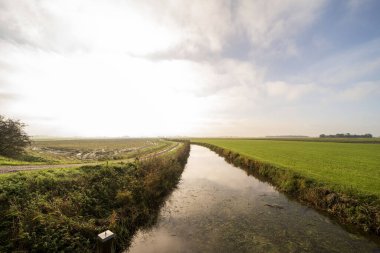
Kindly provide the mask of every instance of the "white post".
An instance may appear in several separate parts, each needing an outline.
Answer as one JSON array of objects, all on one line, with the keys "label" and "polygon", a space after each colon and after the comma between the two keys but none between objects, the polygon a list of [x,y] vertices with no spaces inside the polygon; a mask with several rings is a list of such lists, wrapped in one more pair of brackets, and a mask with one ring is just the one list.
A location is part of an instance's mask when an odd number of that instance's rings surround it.
[{"label": "white post", "polygon": [[115,247],[114,243],[116,235],[112,232],[109,230],[106,231],[99,234],[98,235],[97,253],[114,253],[115,251]]}]

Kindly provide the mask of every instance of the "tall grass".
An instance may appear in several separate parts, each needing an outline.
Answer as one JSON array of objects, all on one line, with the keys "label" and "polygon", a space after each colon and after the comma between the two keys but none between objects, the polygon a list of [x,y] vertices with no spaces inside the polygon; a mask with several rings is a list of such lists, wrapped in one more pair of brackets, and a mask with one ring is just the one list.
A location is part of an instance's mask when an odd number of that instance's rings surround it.
[{"label": "tall grass", "polygon": [[21,172],[0,178],[0,252],[7,252],[25,250],[31,252],[93,252],[95,245],[96,235],[104,230],[109,229],[117,234],[117,247],[119,251],[128,246],[133,235],[138,228],[154,223],[157,217],[160,205],[164,202],[165,198],[177,184],[189,154],[189,144],[187,143],[178,149],[174,154],[119,166],[87,166],[75,169],[50,170],[31,172]]}]

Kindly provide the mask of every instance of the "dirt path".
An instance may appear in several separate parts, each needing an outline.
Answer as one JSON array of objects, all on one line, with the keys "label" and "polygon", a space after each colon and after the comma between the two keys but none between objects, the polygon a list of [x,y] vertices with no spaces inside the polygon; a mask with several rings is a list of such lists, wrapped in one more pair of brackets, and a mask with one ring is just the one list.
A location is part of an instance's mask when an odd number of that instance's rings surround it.
[{"label": "dirt path", "polygon": [[16,172],[20,171],[33,170],[45,169],[64,168],[73,168],[82,166],[87,165],[92,165],[101,164],[99,163],[83,163],[79,164],[67,164],[41,165],[26,165],[6,166],[0,166],[0,174]]},{"label": "dirt path", "polygon": [[170,147],[159,151],[158,152],[150,153],[140,158],[142,160],[151,158],[159,156],[169,152],[177,148],[179,144],[180,143],[176,143],[176,145]]}]

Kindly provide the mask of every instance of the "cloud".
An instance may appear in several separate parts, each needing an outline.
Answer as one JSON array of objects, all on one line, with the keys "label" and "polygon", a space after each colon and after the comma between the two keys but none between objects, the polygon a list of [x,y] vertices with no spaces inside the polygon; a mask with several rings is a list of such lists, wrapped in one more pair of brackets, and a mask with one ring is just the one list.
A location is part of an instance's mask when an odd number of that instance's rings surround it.
[{"label": "cloud", "polygon": [[[375,40],[340,52],[332,52],[329,57],[321,57],[316,61],[301,61],[315,48],[333,47],[334,43],[327,37],[319,37],[312,42],[315,47],[301,44],[303,33],[319,22],[328,1],[306,2],[302,0],[199,0],[189,1],[143,0],[139,1],[77,0],[38,0],[1,1],[0,11],[0,95],[2,109],[15,116],[19,115],[29,123],[31,131],[38,134],[39,129],[54,134],[54,128],[61,134],[90,135],[172,135],[210,133],[214,131],[254,135],[258,132],[273,131],[282,127],[288,130],[299,129],[301,117],[314,121],[310,115],[316,115],[323,102],[332,106],[354,100],[361,103],[369,96],[377,97],[377,74],[380,70],[379,41]],[[276,74],[277,69],[287,73],[284,78]],[[295,64],[292,74],[286,71]],[[334,96],[340,98],[339,102],[334,101]],[[324,114],[317,118],[323,121]]]},{"label": "cloud", "polygon": [[[325,1],[316,1],[309,3],[299,0],[277,1],[273,0],[267,1],[258,0],[254,1],[249,0],[231,1],[226,0],[222,1],[217,0],[205,1],[198,0],[189,2],[177,1],[138,1],[149,10],[151,15],[157,23],[168,27],[178,35],[178,43],[165,50],[153,53],[151,57],[155,59],[170,58],[193,59],[203,59],[219,57],[223,56],[224,52],[237,42],[249,44],[246,54],[255,57],[263,54],[275,56],[293,55],[297,54],[297,48],[294,38],[307,27],[312,24],[318,16],[319,11],[323,8]],[[161,9],[165,11],[156,11]]]},{"label": "cloud", "polygon": [[292,76],[291,82],[304,82],[302,83],[312,82],[317,83],[319,86],[327,88],[335,88],[349,85],[360,82],[364,80],[369,81],[378,78],[377,74],[380,70],[380,42],[379,38],[356,45],[353,49],[352,47],[336,52],[331,53],[326,57],[309,65],[310,64],[304,65],[305,69]]},{"label": "cloud", "polygon": [[357,83],[347,88],[340,92],[339,96],[342,100],[351,101],[359,101],[365,99],[366,99],[371,96],[379,96],[380,94],[380,81],[374,81],[372,82],[363,82]]},{"label": "cloud", "polygon": [[194,64],[196,67],[197,73],[200,73],[200,85],[194,86],[197,87],[194,94],[201,96],[207,96],[226,93],[230,96],[237,92],[240,88],[249,87],[252,93],[263,81],[265,74],[265,70],[258,67],[251,63],[238,61],[229,59],[214,61],[211,63],[206,63]]},{"label": "cloud", "polygon": [[59,50],[61,51],[67,49],[72,42],[70,37],[66,35],[66,30],[63,23],[60,22],[59,18],[52,13],[51,14],[47,8],[48,6],[45,1],[38,2],[32,1],[2,1],[0,8],[0,39],[12,44],[22,46],[26,46],[48,50]]},{"label": "cloud", "polygon": [[147,53],[159,49],[165,49],[171,42],[176,40],[175,35],[162,26],[158,26],[141,10],[136,9],[133,4],[120,1],[90,0],[75,1],[71,0],[59,0],[52,2],[47,0],[35,1],[4,1],[0,6],[0,39],[17,45],[33,47],[42,50],[68,54],[79,51],[98,51],[134,53]]},{"label": "cloud", "polygon": [[239,18],[237,22],[248,36],[254,46],[258,47],[260,49],[271,48],[274,44],[289,43],[292,37],[300,32],[314,21],[314,20],[318,15],[318,11],[324,6],[324,1],[313,1],[313,3],[307,3],[303,1],[293,0],[287,1],[242,1],[237,10],[237,15]]},{"label": "cloud", "polygon": [[289,101],[293,101],[300,98],[304,97],[306,95],[314,93],[318,91],[318,87],[314,84],[289,84],[285,82],[279,81],[275,81],[277,82],[269,82],[265,84],[266,92],[267,93],[269,97],[274,97],[281,98],[285,99]]},{"label": "cloud", "polygon": [[0,104],[2,105],[9,101],[10,100],[12,100],[16,98],[18,96],[16,95],[11,93],[3,92],[0,89]]}]

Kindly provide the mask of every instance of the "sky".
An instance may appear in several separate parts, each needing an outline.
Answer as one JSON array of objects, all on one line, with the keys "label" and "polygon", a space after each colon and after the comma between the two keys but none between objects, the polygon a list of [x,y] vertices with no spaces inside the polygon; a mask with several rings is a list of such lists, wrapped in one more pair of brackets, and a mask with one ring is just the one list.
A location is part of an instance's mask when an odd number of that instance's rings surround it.
[{"label": "sky", "polygon": [[0,114],[27,123],[26,131],[31,135],[100,137],[197,136],[234,136],[301,135],[316,136],[320,134],[349,133],[380,135],[380,3],[376,0],[322,0],[316,1],[294,0],[134,0],[0,0]]}]

